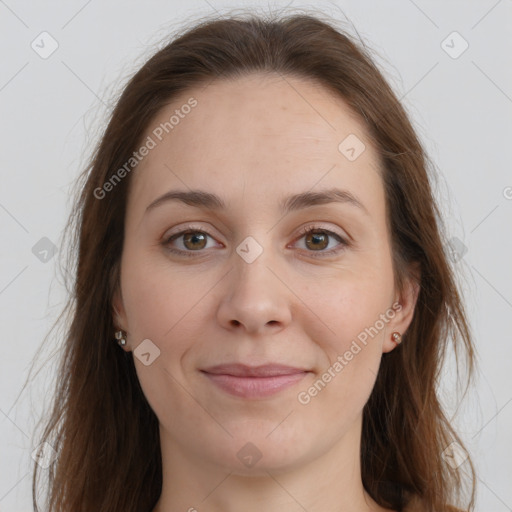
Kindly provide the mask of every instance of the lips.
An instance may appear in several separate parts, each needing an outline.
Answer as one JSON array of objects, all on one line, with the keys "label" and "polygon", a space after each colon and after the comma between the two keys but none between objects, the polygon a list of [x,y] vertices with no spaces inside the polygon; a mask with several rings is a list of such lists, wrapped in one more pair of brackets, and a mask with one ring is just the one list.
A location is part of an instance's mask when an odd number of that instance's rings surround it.
[{"label": "lips", "polygon": [[225,364],[211,367],[201,371],[211,374],[222,375],[229,375],[239,377],[270,377],[287,375],[291,375],[308,371],[306,369],[277,364],[272,364],[257,366],[251,366],[243,364]]},{"label": "lips", "polygon": [[241,364],[226,364],[211,367],[201,371],[217,388],[230,395],[246,399],[261,399],[268,398],[295,385],[311,372],[305,369],[278,364],[270,364],[258,366],[252,366]]}]

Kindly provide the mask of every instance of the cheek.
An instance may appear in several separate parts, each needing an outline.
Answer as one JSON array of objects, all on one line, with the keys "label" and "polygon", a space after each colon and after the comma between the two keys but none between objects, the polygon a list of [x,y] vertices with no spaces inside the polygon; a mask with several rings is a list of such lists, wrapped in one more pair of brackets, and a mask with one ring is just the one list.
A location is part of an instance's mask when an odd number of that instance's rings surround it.
[{"label": "cheek", "polygon": [[392,275],[390,270],[390,276],[383,272],[375,274],[343,276],[335,287],[330,286],[328,294],[308,290],[315,311],[320,319],[311,320],[308,331],[309,337],[319,345],[324,357],[313,387],[306,391],[302,404],[310,400],[316,402],[316,406],[328,403],[333,415],[333,422],[337,414],[341,417],[357,415],[365,404],[373,387],[382,355],[382,345],[385,337],[390,334],[389,322],[395,316],[391,306]]},{"label": "cheek", "polygon": [[317,373],[308,385],[300,389],[297,399],[309,416],[321,418],[327,436],[335,437],[358,418],[372,391],[379,368],[382,355],[382,343],[389,330],[389,319],[385,315],[389,307],[389,289],[383,286],[384,281],[354,279],[352,283],[347,280],[335,291],[322,298],[318,295],[316,303],[321,320],[312,321],[308,330],[309,337],[317,342],[323,356],[322,364]]},{"label": "cheek", "polygon": [[328,332],[329,346],[339,354],[349,350],[352,340],[358,340],[362,343],[367,339],[380,339],[385,331],[389,322],[385,315],[391,311],[392,284],[391,279],[384,275],[369,275],[365,277],[358,275],[346,276],[338,281],[335,287],[331,285],[328,294],[319,290],[315,292],[309,291],[310,302],[318,313],[319,322],[323,327],[323,333]]},{"label": "cheek", "polygon": [[134,335],[150,338],[152,337],[163,342],[175,332],[187,329],[189,315],[196,314],[203,304],[201,300],[205,293],[215,285],[215,276],[205,275],[198,280],[193,271],[181,268],[179,272],[161,254],[157,259],[141,254],[133,253],[123,261],[122,278],[123,299],[130,328]]},{"label": "cheek", "polygon": [[143,340],[148,339],[158,347],[159,354],[150,365],[145,365],[134,352],[134,361],[138,379],[148,402],[159,418],[169,426],[173,425],[178,416],[186,425],[194,419],[186,417],[194,410],[193,400],[189,400],[181,385],[185,380],[182,365],[182,360],[197,338],[201,328],[197,320],[204,312],[205,301],[200,300],[216,281],[212,278],[194,279],[194,275],[175,271],[163,257],[152,258],[145,255],[127,251],[128,255],[123,261],[121,281],[125,311],[129,322],[130,341],[134,350]]}]

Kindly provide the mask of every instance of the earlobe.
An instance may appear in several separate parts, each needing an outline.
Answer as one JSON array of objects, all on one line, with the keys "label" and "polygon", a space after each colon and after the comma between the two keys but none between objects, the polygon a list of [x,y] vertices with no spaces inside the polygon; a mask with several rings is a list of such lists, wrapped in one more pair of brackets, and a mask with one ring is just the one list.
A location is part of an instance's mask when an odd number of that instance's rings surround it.
[{"label": "earlobe", "polygon": [[119,288],[116,288],[112,298],[112,315],[114,330],[114,338],[122,349],[126,351],[130,351],[127,339],[127,325],[125,312],[123,303]]},{"label": "earlobe", "polygon": [[393,332],[387,332],[382,348],[382,353],[386,353],[390,352],[399,346],[402,342],[402,332],[397,330],[393,330]]},{"label": "earlobe", "polygon": [[416,266],[404,283],[403,289],[397,302],[400,307],[395,317],[390,323],[383,345],[383,352],[387,353],[398,347],[402,341],[405,333],[409,327],[412,321],[420,289],[419,280],[419,272]]}]

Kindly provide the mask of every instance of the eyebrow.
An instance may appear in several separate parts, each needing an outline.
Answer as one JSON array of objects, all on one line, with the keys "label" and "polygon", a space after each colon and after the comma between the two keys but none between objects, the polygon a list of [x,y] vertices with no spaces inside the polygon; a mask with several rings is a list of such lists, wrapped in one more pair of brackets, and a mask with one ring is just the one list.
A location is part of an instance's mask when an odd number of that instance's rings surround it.
[{"label": "eyebrow", "polygon": [[[332,188],[315,192],[310,191],[291,195],[282,199],[279,204],[280,211],[284,214],[306,208],[331,203],[343,203],[352,205],[358,208],[366,214],[369,215],[368,211],[363,204],[355,195],[348,191],[336,188]],[[146,213],[161,205],[170,201],[178,201],[194,207],[216,210],[226,209],[226,203],[218,196],[212,193],[200,190],[194,190],[184,191],[172,190],[159,197],[146,207]]]}]

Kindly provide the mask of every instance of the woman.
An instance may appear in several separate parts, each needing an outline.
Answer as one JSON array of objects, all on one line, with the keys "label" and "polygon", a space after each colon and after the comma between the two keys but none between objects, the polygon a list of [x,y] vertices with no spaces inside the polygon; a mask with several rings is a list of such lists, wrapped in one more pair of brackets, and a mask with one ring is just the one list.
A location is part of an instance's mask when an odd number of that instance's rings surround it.
[{"label": "woman", "polygon": [[[317,16],[299,15],[265,20],[255,16],[208,20],[194,26],[156,53],[126,85],[84,178],[84,184],[69,226],[76,230],[77,263],[72,315],[52,413],[42,437],[58,454],[48,472],[49,511],[295,511],[426,511],[473,510],[475,476],[471,460],[444,414],[436,390],[442,358],[450,341],[464,352],[470,373],[473,365],[473,346],[463,307],[441,238],[439,214],[429,184],[426,156],[402,106],[367,53],[331,23]],[[463,498],[465,476],[469,476],[469,497]],[[38,465],[32,483],[36,495]]]}]

